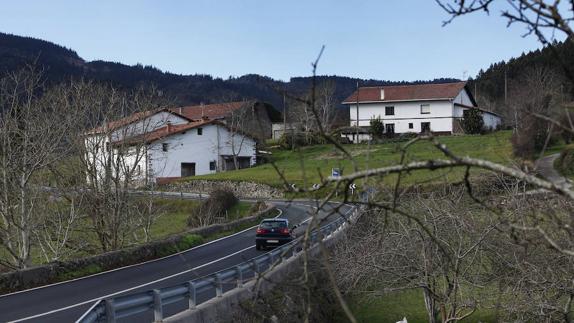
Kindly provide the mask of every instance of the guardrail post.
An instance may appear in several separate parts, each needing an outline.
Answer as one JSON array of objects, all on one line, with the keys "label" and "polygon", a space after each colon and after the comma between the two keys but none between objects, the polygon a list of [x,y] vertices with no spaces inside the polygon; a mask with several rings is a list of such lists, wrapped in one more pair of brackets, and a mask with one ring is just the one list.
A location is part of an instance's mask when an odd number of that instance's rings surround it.
[{"label": "guardrail post", "polygon": [[255,274],[256,277],[259,272],[259,267],[257,262],[255,258],[252,262],[253,264],[253,270]]},{"label": "guardrail post", "polygon": [[216,274],[215,277],[216,297],[222,297],[223,291],[222,282],[220,274]]},{"label": "guardrail post", "polygon": [[243,287],[243,274],[240,266],[236,266],[237,276],[237,287],[239,288]]},{"label": "guardrail post", "polygon": [[151,292],[153,292],[153,300],[154,322],[161,322],[163,319],[162,303],[161,298],[161,294],[159,290],[155,289]]},{"label": "guardrail post", "polygon": [[195,309],[197,304],[196,303],[196,292],[195,283],[191,282],[187,282],[188,292],[188,308],[191,309]]},{"label": "guardrail post", "polygon": [[282,261],[284,261],[289,258],[288,254],[290,246],[291,245],[287,244],[283,246],[281,252]]},{"label": "guardrail post", "polygon": [[116,322],[114,305],[113,303],[113,299],[106,299],[105,302],[105,309],[106,321],[109,323],[114,323]]},{"label": "guardrail post", "polygon": [[273,251],[272,251],[268,253],[269,263],[269,268],[271,268],[274,262],[274,260]]}]

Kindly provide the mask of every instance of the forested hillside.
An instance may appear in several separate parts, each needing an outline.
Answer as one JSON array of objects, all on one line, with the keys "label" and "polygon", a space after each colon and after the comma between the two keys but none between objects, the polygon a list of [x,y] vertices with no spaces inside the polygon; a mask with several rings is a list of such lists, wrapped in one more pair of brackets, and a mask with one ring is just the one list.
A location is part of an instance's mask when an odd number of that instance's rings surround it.
[{"label": "forested hillside", "polygon": [[491,64],[486,70],[480,70],[475,79],[469,80],[469,87],[474,93],[481,106],[488,105],[492,109],[499,112],[504,112],[505,84],[505,73],[506,75],[506,87],[508,95],[512,95],[513,90],[518,86],[525,83],[529,73],[534,69],[541,69],[552,72],[560,85],[559,91],[567,94],[571,94],[573,89],[569,88],[568,82],[562,82],[563,79],[567,78],[566,72],[574,73],[574,42],[568,41],[562,43],[554,43],[552,47],[548,47],[530,52],[524,53],[520,56],[512,59]]},{"label": "forested hillside", "polygon": [[[280,92],[284,90],[297,95],[303,95],[310,89],[311,77],[293,77],[287,83],[251,73],[240,77],[224,79],[202,74],[182,75],[164,72],[152,66],[135,65],[131,66],[115,62],[98,61],[86,62],[73,50],[43,40],[0,33],[0,73],[16,69],[24,64],[34,62],[45,69],[46,77],[49,82],[56,82],[81,77],[99,81],[110,82],[119,87],[131,88],[144,84],[153,84],[175,99],[177,103],[183,105],[249,99],[257,99],[271,103],[277,110],[282,111],[283,99]],[[505,72],[509,89],[520,82],[525,71],[535,67],[540,67],[555,71],[560,77],[564,77],[564,70],[560,65],[557,55],[565,66],[574,66],[574,45],[570,42],[554,44],[556,54],[549,48],[533,51],[511,59],[507,62],[502,61],[493,64],[485,70],[481,70],[475,79],[469,79],[469,87],[475,94],[481,106],[504,114]],[[334,76],[318,76],[318,83],[329,82],[334,83],[334,102],[340,102],[354,91],[358,81],[361,86],[390,85],[416,83],[426,83],[458,81],[450,78],[411,82],[353,78]],[[567,92],[572,90],[564,87],[563,91]],[[347,116],[343,109],[341,116]],[[274,118],[280,118],[277,113]]]},{"label": "forested hillside", "polygon": [[[171,96],[175,98],[178,104],[185,104],[211,103],[234,100],[251,99],[256,99],[268,102],[281,111],[284,102],[280,91],[284,90],[297,95],[302,95],[309,90],[311,83],[311,77],[294,77],[288,82],[283,82],[264,76],[250,74],[235,78],[223,79],[201,74],[189,75],[181,75],[164,72],[152,66],[144,66],[140,64],[131,66],[115,62],[97,61],[87,62],[80,58],[75,51],[43,40],[0,33],[0,73],[16,69],[26,63],[34,62],[46,69],[46,78],[51,82],[55,82],[82,77],[95,80],[110,82],[120,87],[132,88],[142,84],[154,84]],[[407,84],[408,82],[385,81],[372,79],[368,80],[337,76],[318,76],[318,82],[332,81],[335,85],[334,102],[340,102],[354,90],[358,81],[361,86],[367,86],[393,84]],[[437,79],[429,81],[415,81],[419,83],[458,81],[454,79]]]}]

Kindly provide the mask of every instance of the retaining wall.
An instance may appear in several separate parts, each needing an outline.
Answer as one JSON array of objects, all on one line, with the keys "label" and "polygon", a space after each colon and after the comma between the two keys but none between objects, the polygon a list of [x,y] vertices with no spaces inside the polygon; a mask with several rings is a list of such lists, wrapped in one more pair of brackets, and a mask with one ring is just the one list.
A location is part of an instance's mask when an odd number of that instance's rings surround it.
[{"label": "retaining wall", "polygon": [[193,234],[205,237],[215,234],[236,229],[267,216],[276,208],[270,205],[268,208],[252,216],[247,217],[227,223],[210,225],[205,227],[191,229],[179,234],[171,236],[165,239],[151,242],[135,247],[127,248],[98,255],[65,262],[55,262],[27,269],[0,274],[0,294],[22,290],[66,280],[62,275],[69,272],[88,270],[96,267],[98,272],[105,271],[139,263],[167,256],[166,250],[171,250],[187,236]]},{"label": "retaining wall", "polygon": [[179,181],[168,184],[162,187],[162,190],[192,193],[204,193],[208,194],[216,190],[225,190],[233,192],[235,196],[241,198],[258,199],[279,198],[283,197],[283,193],[280,189],[274,188],[268,185],[251,182],[239,181],[223,181],[201,180],[189,180],[183,182]]}]

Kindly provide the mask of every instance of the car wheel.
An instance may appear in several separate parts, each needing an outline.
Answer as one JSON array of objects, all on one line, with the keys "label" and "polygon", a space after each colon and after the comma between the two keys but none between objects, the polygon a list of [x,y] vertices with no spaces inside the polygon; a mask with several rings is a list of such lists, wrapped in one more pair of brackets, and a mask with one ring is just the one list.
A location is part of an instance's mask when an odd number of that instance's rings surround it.
[{"label": "car wheel", "polygon": [[260,244],[256,244],[256,250],[261,250],[261,245]]}]

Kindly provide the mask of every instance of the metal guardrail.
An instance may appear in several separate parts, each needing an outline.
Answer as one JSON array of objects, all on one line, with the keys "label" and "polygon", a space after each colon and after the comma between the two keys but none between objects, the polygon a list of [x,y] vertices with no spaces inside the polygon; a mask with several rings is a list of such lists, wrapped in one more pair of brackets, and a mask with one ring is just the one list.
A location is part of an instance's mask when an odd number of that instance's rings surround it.
[{"label": "metal guardrail", "polygon": [[[225,292],[224,288],[233,285],[231,289],[242,287],[244,283],[252,279],[262,272],[271,268],[284,260],[297,256],[296,246],[301,242],[301,237],[288,243],[233,267],[215,273],[208,276],[165,288],[151,290],[97,301],[91,308],[78,319],[75,323],[112,322],[152,310],[155,322],[163,320],[163,310],[165,306],[178,302],[186,301],[188,309],[195,309],[199,303],[198,294],[215,290],[206,301],[216,297],[222,297]],[[323,239],[339,229],[346,221],[342,216],[310,234],[311,245],[315,244],[319,239]]]}]

